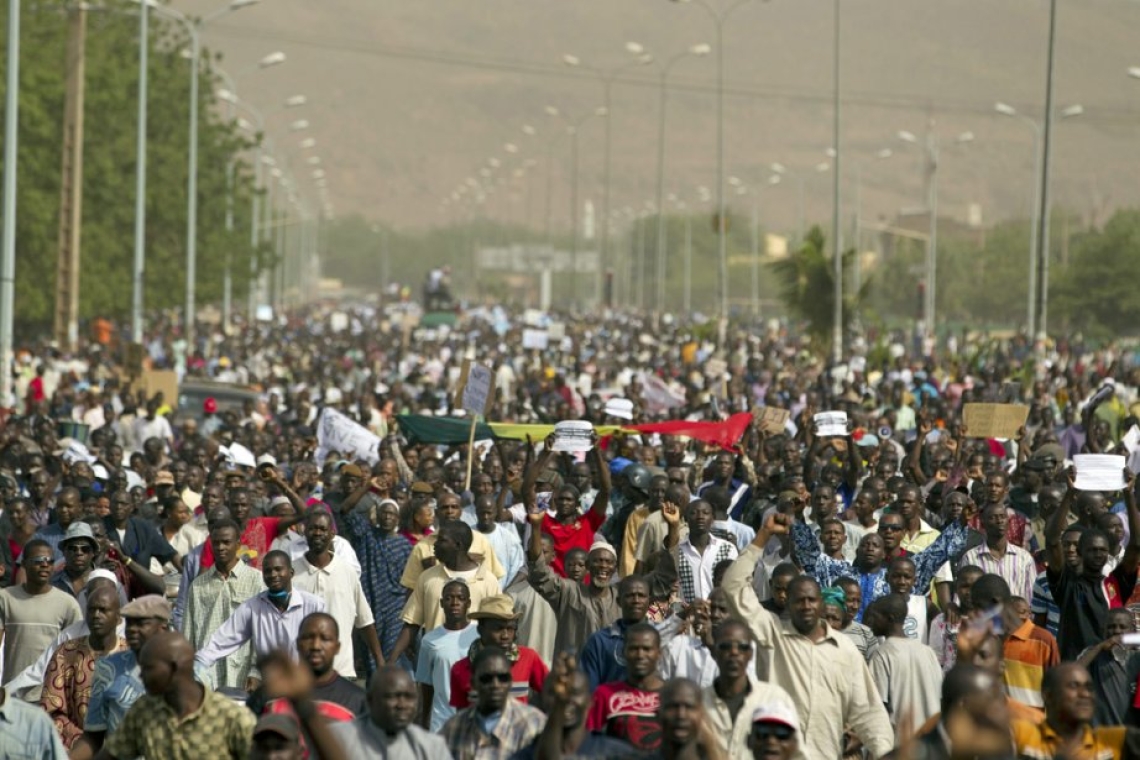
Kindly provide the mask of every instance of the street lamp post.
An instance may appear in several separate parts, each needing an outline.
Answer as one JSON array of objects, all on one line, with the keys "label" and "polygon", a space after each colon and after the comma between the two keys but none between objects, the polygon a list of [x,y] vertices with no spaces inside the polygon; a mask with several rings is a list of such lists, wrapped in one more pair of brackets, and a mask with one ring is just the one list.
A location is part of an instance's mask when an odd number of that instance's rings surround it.
[{"label": "street lamp post", "polygon": [[[601,260],[599,264],[603,275],[609,262],[609,229],[611,186],[612,146],[612,120],[607,119],[604,132],[603,161],[603,197],[601,215],[601,241],[600,252]],[[640,43],[631,41],[626,43],[626,51],[635,56],[635,60],[610,69],[588,68],[598,76],[603,84],[603,107],[608,113],[612,113],[612,87],[614,79],[623,72],[631,68],[652,62],[652,55],[648,54]],[[581,66],[581,59],[574,55],[568,54],[563,56],[563,61],[566,65],[576,67]]]},{"label": "street lamp post", "polygon": [[16,197],[19,84],[20,0],[8,0],[4,150],[3,148],[3,223],[0,271],[0,406],[8,406],[12,389],[12,378],[14,305]]},{"label": "street lamp post", "polygon": [[667,98],[667,81],[668,75],[673,66],[687,57],[707,55],[710,51],[710,46],[704,42],[693,45],[687,50],[674,55],[660,66],[659,75],[659,113],[657,158],[656,203],[658,209],[656,243],[656,271],[657,283],[655,307],[658,313],[663,313],[665,307],[666,291],[666,279],[665,275],[666,257],[664,203],[664,172]]},{"label": "street lamp post", "polygon": [[190,57],[191,67],[189,117],[187,201],[186,262],[186,297],[184,321],[184,335],[188,356],[194,351],[195,323],[197,236],[198,125],[198,99],[200,67],[200,31],[203,26],[231,12],[256,4],[260,0],[233,0],[201,19],[192,20],[180,12],[169,7],[157,4],[156,0],[141,0],[140,7],[145,17],[145,6],[152,5],[156,12],[172,19],[183,26],[190,39]]},{"label": "street lamp post", "polygon": [[706,0],[671,0],[680,3],[694,3],[704,8],[714,22],[715,32],[715,46],[717,58],[717,181],[716,196],[717,212],[718,266],[720,313],[721,318],[726,319],[728,315],[728,291],[725,186],[724,123],[724,50],[723,37],[724,25],[731,14],[751,0],[737,0],[720,13]]},{"label": "street lamp post", "polygon": [[[1038,248],[1039,234],[1039,216],[1042,206],[1041,202],[1043,161],[1042,144],[1042,124],[1036,120],[1019,112],[1013,106],[1003,102],[996,102],[994,108],[996,112],[1005,116],[1015,118],[1032,129],[1033,139],[1034,171],[1033,177],[1034,195],[1030,226],[1029,256],[1027,302],[1027,333],[1031,341],[1035,340],[1037,333],[1037,325],[1036,321],[1038,262],[1040,255]],[[1081,115],[1084,110],[1079,104],[1062,109],[1061,118],[1069,118]]]},{"label": "street lamp post", "polygon": [[134,232],[134,245],[132,269],[132,342],[139,345],[143,340],[143,300],[145,261],[145,240],[147,156],[149,27],[149,3],[141,1],[139,10],[138,101],[136,117],[136,186]]},{"label": "street lamp post", "polygon": [[[936,305],[938,188],[937,184],[940,152],[939,141],[931,129],[924,145],[927,161],[927,202],[929,217],[929,232],[925,267],[926,271],[926,286],[924,291],[923,308],[924,330],[928,336],[933,336],[935,332],[934,322]],[[898,137],[905,142],[916,145],[920,142],[913,133],[899,130]],[[955,144],[963,144],[974,139],[973,133],[968,131],[959,134],[955,140]]]}]

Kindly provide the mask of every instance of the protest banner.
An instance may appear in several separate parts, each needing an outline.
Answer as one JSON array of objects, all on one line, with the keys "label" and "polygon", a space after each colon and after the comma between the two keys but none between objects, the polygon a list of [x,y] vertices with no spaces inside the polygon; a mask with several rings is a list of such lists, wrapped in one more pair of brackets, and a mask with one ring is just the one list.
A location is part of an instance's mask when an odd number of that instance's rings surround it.
[{"label": "protest banner", "polygon": [[465,489],[469,490],[471,485],[473,461],[474,439],[479,415],[488,416],[494,400],[494,374],[490,368],[483,364],[473,363],[468,359],[464,359],[456,388],[454,406],[464,409],[471,417],[467,454],[466,483]]},{"label": "protest banner", "polygon": [[963,421],[970,437],[1006,439],[1012,439],[1016,437],[1019,428],[1023,426],[1028,416],[1029,408],[1021,404],[968,403],[963,406]]},{"label": "protest banner", "polygon": [[790,417],[790,411],[784,408],[766,406],[753,408],[753,415],[757,422],[761,431],[768,435],[776,435],[785,432],[786,424]]},{"label": "protest banner", "polygon": [[317,433],[317,446],[314,456],[318,466],[322,466],[329,452],[335,451],[347,459],[361,459],[374,466],[379,460],[380,438],[345,415],[329,407],[324,407],[318,422]]}]

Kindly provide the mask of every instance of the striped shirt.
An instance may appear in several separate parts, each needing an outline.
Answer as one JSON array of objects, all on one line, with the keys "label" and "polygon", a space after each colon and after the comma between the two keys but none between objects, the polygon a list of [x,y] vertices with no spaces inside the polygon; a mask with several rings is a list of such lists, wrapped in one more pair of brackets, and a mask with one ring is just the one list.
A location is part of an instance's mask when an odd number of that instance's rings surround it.
[{"label": "striped shirt", "polygon": [[706,599],[713,589],[713,570],[719,562],[726,560],[735,560],[739,554],[736,545],[729,541],[710,535],[708,544],[702,554],[692,544],[688,538],[682,540],[677,546],[674,554],[680,586],[681,599],[686,603]]},{"label": "striped shirt", "polygon": [[1066,740],[1057,734],[1045,720],[1037,724],[1024,720],[1015,719],[1010,723],[1017,757],[1029,760],[1052,760],[1066,750],[1071,752],[1070,756],[1088,760],[1118,760],[1122,758],[1129,729],[1124,726],[1117,726],[1093,728],[1086,725],[1082,738],[1076,747],[1068,748]]},{"label": "striped shirt", "polygon": [[1045,614],[1046,618],[1046,629],[1056,637],[1059,635],[1061,612],[1053,597],[1052,592],[1047,580],[1047,574],[1043,571],[1037,577],[1034,583],[1030,608],[1033,615]]},{"label": "striped shirt", "polygon": [[984,572],[999,575],[1007,582],[1013,595],[1021,597],[1028,601],[1033,598],[1033,589],[1037,574],[1035,563],[1032,554],[1008,541],[1005,554],[1000,561],[995,558],[986,543],[982,544],[967,551],[963,555],[958,567],[969,565],[979,566]]},{"label": "striped shirt", "polygon": [[[198,652],[206,647],[214,633],[233,615],[241,604],[254,597],[265,588],[261,572],[239,560],[227,578],[223,577],[213,565],[190,583],[182,632]],[[231,655],[214,663],[209,677],[215,688],[229,687],[243,688],[252,665],[252,650],[246,645]]]},{"label": "striped shirt", "polygon": [[1041,688],[1044,671],[1060,663],[1060,654],[1056,639],[1044,629],[1035,625],[1032,621],[1027,621],[1018,628],[1010,633],[1004,645],[1005,672],[1004,677],[1008,692],[1011,698],[1031,707],[1044,708],[1044,703]]},{"label": "striped shirt", "polygon": [[546,722],[546,716],[541,710],[509,699],[495,719],[478,714],[477,707],[469,707],[459,712],[447,721],[440,732],[455,760],[505,760],[534,741],[542,732]]}]

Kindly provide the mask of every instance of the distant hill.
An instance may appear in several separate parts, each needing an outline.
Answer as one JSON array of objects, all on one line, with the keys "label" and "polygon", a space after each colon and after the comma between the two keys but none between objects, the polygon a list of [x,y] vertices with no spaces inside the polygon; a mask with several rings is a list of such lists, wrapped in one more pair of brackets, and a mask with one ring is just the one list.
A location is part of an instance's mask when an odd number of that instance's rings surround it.
[{"label": "distant hill", "polygon": [[[288,95],[303,93],[336,210],[414,228],[450,220],[456,212],[441,209],[441,200],[495,155],[509,181],[490,199],[487,214],[543,225],[547,147],[554,121],[542,111],[549,103],[577,117],[602,104],[599,78],[561,64],[564,52],[609,67],[630,59],[623,44],[636,39],[661,59],[715,36],[710,19],[698,5],[655,0],[267,0],[206,27],[204,43],[224,54],[224,66],[238,77],[241,94],[267,111]],[[930,118],[945,141],[968,129],[977,137],[970,145],[944,149],[940,175],[942,213],[964,219],[968,203],[981,204],[983,223],[1028,213],[1032,196],[1031,130],[992,111],[997,99],[1037,117],[1044,99],[1046,0],[861,0],[843,3],[844,140],[851,153],[844,168],[847,212],[854,204],[856,163],[862,163],[862,210],[870,218],[924,205],[920,154],[894,137],[900,128],[922,135]],[[808,220],[827,220],[830,213],[830,175],[814,172],[831,140],[832,3],[821,0],[755,0],[737,11],[725,30],[727,172],[761,185],[762,220],[775,231],[790,231],[798,222],[795,183],[767,186],[768,165],[775,160],[805,173]],[[1140,203],[1140,82],[1125,76],[1128,65],[1140,65],[1140,3],[1121,0],[1066,0],[1060,4],[1057,79],[1057,105],[1082,103],[1086,114],[1058,124],[1055,143],[1054,201],[1100,220],[1114,207]],[[695,202],[695,187],[715,183],[715,56],[679,62],[673,69],[667,140],[668,187]],[[640,207],[654,195],[657,93],[651,67],[623,73],[613,88],[613,208]],[[581,198],[601,207],[602,123],[594,120],[581,132]],[[568,225],[568,142],[563,138],[555,147],[554,226]],[[268,71],[250,71],[265,52],[285,50],[288,63]],[[218,6],[217,0],[176,0],[176,8],[203,14]],[[538,160],[528,179],[515,180],[509,170],[530,157]],[[874,152],[887,146],[896,154],[880,162]],[[522,133],[523,123],[537,127],[537,139]],[[503,149],[508,141],[520,147],[513,156]]]}]

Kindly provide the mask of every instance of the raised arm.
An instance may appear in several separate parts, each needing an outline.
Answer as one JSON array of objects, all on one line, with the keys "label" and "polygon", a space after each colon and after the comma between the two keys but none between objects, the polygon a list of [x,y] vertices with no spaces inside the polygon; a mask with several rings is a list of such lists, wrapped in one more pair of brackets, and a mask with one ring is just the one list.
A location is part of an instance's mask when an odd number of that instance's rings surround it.
[{"label": "raised arm", "polygon": [[600,486],[590,510],[598,517],[604,520],[609,503],[612,486],[610,472],[603,459],[600,448],[598,444],[596,431],[593,435],[594,444],[589,453],[590,462],[598,470]]},{"label": "raised arm", "polygon": [[1053,573],[1059,573],[1064,566],[1064,555],[1060,540],[1064,530],[1075,496],[1076,490],[1074,486],[1075,475],[1072,467],[1064,471],[1068,486],[1061,503],[1046,523],[1045,542],[1048,570]]},{"label": "raised arm", "polygon": [[1140,563],[1140,511],[1138,511],[1135,493],[1136,481],[1136,476],[1125,467],[1125,479],[1126,483],[1123,494],[1129,527],[1129,541],[1120,564],[1126,574],[1135,574]]},{"label": "raised arm", "polygon": [[939,568],[965,548],[969,533],[968,522],[976,511],[976,507],[969,500],[959,519],[945,525],[941,534],[930,546],[913,556],[916,575],[914,589],[927,589]]}]

